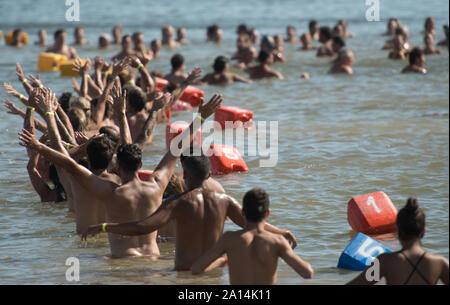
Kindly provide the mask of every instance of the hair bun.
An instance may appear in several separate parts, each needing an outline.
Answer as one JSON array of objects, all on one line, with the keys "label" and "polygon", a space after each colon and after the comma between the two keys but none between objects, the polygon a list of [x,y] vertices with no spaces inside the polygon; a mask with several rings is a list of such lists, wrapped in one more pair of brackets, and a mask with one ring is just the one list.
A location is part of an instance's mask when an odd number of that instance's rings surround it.
[{"label": "hair bun", "polygon": [[415,214],[418,210],[419,209],[418,200],[415,198],[408,198],[406,205],[404,209],[408,212],[410,213],[414,213]]}]

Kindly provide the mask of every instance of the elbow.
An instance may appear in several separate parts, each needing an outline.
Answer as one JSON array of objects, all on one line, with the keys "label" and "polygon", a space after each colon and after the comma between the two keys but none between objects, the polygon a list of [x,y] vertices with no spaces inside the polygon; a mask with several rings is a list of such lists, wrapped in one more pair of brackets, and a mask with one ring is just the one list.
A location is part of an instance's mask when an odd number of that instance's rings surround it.
[{"label": "elbow", "polygon": [[306,279],[312,279],[314,275],[314,271],[312,267],[311,266],[310,264],[307,269],[306,273],[304,277]]}]

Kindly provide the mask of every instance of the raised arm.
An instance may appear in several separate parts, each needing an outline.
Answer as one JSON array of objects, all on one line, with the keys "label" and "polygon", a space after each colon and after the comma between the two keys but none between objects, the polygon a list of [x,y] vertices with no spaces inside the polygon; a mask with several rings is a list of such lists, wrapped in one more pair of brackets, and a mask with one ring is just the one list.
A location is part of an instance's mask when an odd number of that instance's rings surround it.
[{"label": "raised arm", "polygon": [[302,259],[294,253],[292,249],[288,243],[285,239],[281,239],[281,247],[279,255],[283,260],[301,276],[305,278],[309,279],[313,277],[314,271],[310,264]]},{"label": "raised arm", "polygon": [[172,99],[170,102],[169,107],[171,107],[180,99],[187,87],[195,83],[200,77],[202,71],[201,68],[194,68],[188,75],[188,76],[184,82],[182,83],[180,87],[176,89],[173,93]]},{"label": "raised arm", "polygon": [[[9,110],[8,112],[9,114],[18,115],[25,119],[26,113],[20,109],[15,106],[10,100],[6,99],[4,102],[6,108],[10,109]],[[33,117],[34,124],[36,128],[37,129],[42,132],[44,133],[47,132],[47,128],[46,124],[42,123],[40,120],[35,117]]]},{"label": "raised arm", "polygon": [[156,86],[155,82],[148,71],[148,70],[146,66],[148,62],[149,62],[151,58],[146,57],[144,53],[139,56],[135,57],[130,57],[130,62],[132,67],[137,69],[140,73],[142,82],[141,87],[144,92],[149,93],[153,92],[156,90]]},{"label": "raised arm", "polygon": [[252,80],[242,77],[241,76],[237,74],[233,74],[233,80],[236,82],[250,83],[254,82]]},{"label": "raised arm", "polygon": [[16,74],[19,80],[23,85],[23,86],[26,91],[29,96],[33,88],[28,82],[25,76],[19,63],[16,63]]},{"label": "raised arm", "polygon": [[167,187],[170,177],[174,170],[176,163],[182,152],[182,146],[183,140],[189,139],[190,146],[192,145],[194,138],[194,133],[200,128],[204,121],[218,109],[223,101],[223,97],[216,93],[207,104],[204,104],[202,100],[199,106],[199,114],[190,125],[187,129],[183,131],[179,137],[181,143],[172,142],[172,145],[169,150],[164,156],[156,168],[152,176],[155,178],[162,191]]},{"label": "raised arm", "polygon": [[120,82],[117,78],[114,83],[115,83],[113,88],[111,92],[111,96],[113,101],[113,109],[119,124],[121,139],[122,144],[133,144],[132,139],[128,123],[126,116],[126,111],[127,91],[125,90],[121,91]]}]

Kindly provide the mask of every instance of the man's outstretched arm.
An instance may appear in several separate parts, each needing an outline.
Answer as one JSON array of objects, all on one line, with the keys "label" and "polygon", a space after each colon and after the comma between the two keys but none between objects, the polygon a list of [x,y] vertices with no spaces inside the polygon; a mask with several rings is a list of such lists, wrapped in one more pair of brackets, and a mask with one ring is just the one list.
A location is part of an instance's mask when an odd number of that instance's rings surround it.
[{"label": "man's outstretched arm", "polygon": [[294,253],[292,249],[288,243],[285,239],[282,239],[282,243],[281,247],[280,256],[284,261],[300,275],[304,278],[309,279],[313,277],[314,271],[310,264],[302,259]]}]

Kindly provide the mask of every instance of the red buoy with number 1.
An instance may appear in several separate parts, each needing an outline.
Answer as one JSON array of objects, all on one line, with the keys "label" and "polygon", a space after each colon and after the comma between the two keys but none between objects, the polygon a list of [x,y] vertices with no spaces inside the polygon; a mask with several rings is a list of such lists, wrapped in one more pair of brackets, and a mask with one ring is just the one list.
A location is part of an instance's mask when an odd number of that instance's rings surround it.
[{"label": "red buoy with number 1", "polygon": [[354,231],[366,234],[377,234],[390,233],[396,231],[396,223],[397,211],[390,198],[382,191],[373,193],[352,198],[348,203],[347,214],[348,222]]}]

